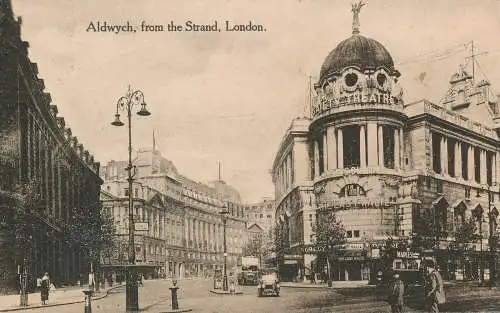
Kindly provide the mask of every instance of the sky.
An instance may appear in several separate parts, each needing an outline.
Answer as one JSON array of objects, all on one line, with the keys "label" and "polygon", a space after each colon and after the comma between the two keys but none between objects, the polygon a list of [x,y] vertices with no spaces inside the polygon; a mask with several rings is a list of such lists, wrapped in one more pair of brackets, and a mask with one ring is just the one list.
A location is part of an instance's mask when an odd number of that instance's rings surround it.
[{"label": "sky", "polygon": [[[254,202],[275,194],[270,170],[282,137],[294,117],[302,116],[306,113],[310,75],[314,83],[326,55],[341,41],[351,36],[352,24],[351,1],[339,0],[215,0],[211,1],[191,0],[43,0],[12,0],[15,15],[22,17],[22,38],[30,44],[29,55],[32,62],[38,63],[39,74],[59,111],[80,142],[104,165],[110,160],[125,160],[127,155],[127,130],[109,125],[115,115],[117,99],[126,94],[129,84],[133,90],[141,90],[152,116],[146,117],[134,116],[132,120],[132,140],[134,149],[152,147],[154,130],[157,149],[176,166],[179,172],[196,181],[205,182],[217,179],[219,161],[222,165],[222,179],[237,189],[245,202]],[[402,75],[400,82],[404,89],[406,102],[427,99],[438,104],[447,90],[450,77],[463,63],[471,73],[471,63],[466,61],[473,40],[477,55],[476,78],[488,78],[495,93],[500,92],[500,42],[497,34],[500,27],[500,0],[368,0],[359,15],[361,35],[375,39],[386,47]],[[226,20],[236,24],[262,24],[265,32],[140,32],[142,21],[147,25],[185,24],[188,20],[198,24],[218,23],[222,29]],[[87,31],[91,22],[111,25],[132,24],[139,31],[118,33]]]}]

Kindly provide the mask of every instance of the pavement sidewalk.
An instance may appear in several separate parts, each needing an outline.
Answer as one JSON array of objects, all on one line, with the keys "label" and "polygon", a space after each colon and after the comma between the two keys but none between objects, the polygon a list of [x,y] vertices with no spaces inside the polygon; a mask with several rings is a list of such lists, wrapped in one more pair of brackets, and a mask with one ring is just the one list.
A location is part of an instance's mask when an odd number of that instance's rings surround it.
[{"label": "pavement sidewalk", "polygon": [[[85,296],[83,292],[86,288],[76,287],[67,287],[63,288],[60,288],[54,291],[49,294],[49,300],[46,305],[41,305],[40,293],[28,293],[28,307],[20,307],[20,294],[8,295],[0,295],[0,312],[8,312],[13,311],[55,306],[78,303],[83,303],[85,300]],[[105,288],[101,288],[99,292],[94,294],[92,298],[93,300],[97,300],[107,296],[109,291],[120,287],[120,285],[116,285],[112,287],[106,286]]]}]

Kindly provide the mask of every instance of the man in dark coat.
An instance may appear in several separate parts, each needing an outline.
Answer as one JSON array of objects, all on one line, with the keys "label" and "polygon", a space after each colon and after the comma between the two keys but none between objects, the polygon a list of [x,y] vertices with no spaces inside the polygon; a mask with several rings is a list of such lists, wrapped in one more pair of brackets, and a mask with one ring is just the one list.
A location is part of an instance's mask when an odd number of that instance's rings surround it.
[{"label": "man in dark coat", "polygon": [[426,302],[429,312],[434,313],[439,313],[439,304],[445,303],[446,299],[444,289],[444,285],[443,280],[439,272],[435,267],[434,262],[430,260],[426,260],[424,264],[427,273],[426,282],[425,294],[426,298]]},{"label": "man in dark coat", "polygon": [[399,278],[399,273],[394,272],[392,281],[389,286],[389,292],[388,301],[391,307],[392,313],[402,313],[404,305],[404,285],[403,281]]}]

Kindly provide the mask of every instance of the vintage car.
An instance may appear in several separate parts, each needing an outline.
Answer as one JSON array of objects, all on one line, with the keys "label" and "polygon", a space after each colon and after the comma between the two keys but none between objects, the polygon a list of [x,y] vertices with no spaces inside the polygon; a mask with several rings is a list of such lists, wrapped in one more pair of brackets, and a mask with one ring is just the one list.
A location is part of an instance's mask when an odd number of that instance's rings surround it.
[{"label": "vintage car", "polygon": [[259,298],[266,295],[272,295],[279,296],[280,292],[280,287],[278,273],[274,270],[269,270],[265,271],[261,271],[257,287],[257,294]]}]

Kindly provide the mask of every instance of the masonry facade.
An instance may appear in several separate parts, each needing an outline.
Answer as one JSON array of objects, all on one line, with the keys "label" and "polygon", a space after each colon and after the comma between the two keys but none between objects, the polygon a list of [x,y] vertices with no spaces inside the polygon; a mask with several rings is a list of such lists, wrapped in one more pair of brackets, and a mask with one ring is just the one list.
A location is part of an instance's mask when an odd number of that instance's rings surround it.
[{"label": "masonry facade", "polygon": [[[13,207],[12,194],[19,192],[34,199],[29,208],[25,206],[20,209],[25,215],[26,234],[26,251],[3,254],[2,261],[3,272],[5,276],[2,282],[6,284],[18,281],[16,266],[22,268],[25,264],[30,275],[41,276],[47,270],[56,284],[76,282],[79,273],[87,273],[89,269],[89,255],[70,247],[66,241],[66,234],[75,209],[85,210],[90,214],[100,213],[99,192],[102,181],[99,177],[99,165],[74,135],[62,116],[58,116],[57,106],[52,103],[50,94],[45,90],[44,81],[38,77],[38,65],[30,61],[28,54],[28,43],[21,40],[21,19],[15,19],[9,1],[3,1],[0,7],[4,15],[0,23],[2,34],[0,38],[1,62],[1,87],[0,139],[1,153],[0,170],[2,174],[0,202],[5,215]],[[12,240],[21,240],[19,235],[13,237],[6,230],[2,231],[3,244],[13,245]],[[16,247],[25,246],[20,241]]]},{"label": "masonry facade", "polygon": [[[241,254],[243,244],[246,239],[246,221],[240,196],[236,190],[222,181],[216,181],[204,184],[192,180],[180,174],[171,161],[164,158],[157,149],[140,149],[133,162],[137,170],[134,183],[134,206],[138,205],[133,217],[138,221],[149,222],[149,234],[136,230],[136,256],[141,250],[145,254],[141,260],[137,259],[137,265],[144,265],[142,270],[152,276],[174,275],[180,277],[208,276],[213,274],[214,270],[223,267],[223,242],[224,224],[221,212],[227,210],[226,220],[227,259],[228,270],[236,265]],[[126,164],[122,161],[110,161],[102,170],[104,180],[102,201],[105,209],[112,207],[112,215],[117,227],[117,237],[128,238],[128,227],[121,225],[128,221],[126,194],[128,195]],[[109,267],[118,270],[121,264],[119,255],[108,253],[114,256],[102,261],[109,262]]]},{"label": "masonry facade", "polygon": [[496,236],[499,195],[498,179],[500,143],[498,135],[498,98],[491,95],[488,81],[477,81],[462,68],[451,77],[449,89],[441,103],[435,104],[425,100],[409,103],[404,102],[403,90],[398,81],[400,74],[394,66],[393,59],[384,46],[375,40],[359,35],[359,29],[353,31],[353,35],[340,43],[327,57],[321,68],[319,81],[314,85],[310,116],[294,119],[283,139],[274,160],[272,173],[275,186],[277,221],[284,239],[281,263],[282,276],[288,279],[307,278],[313,273],[324,269],[315,265],[316,254],[311,252],[315,244],[314,224],[319,210],[335,210],[346,230],[347,243],[332,252],[332,279],[337,280],[369,280],[380,267],[380,249],[388,238],[408,240],[417,236],[426,237],[424,212],[431,212],[439,238],[434,250],[437,261],[447,278],[463,277],[463,265],[449,250],[455,231],[471,216],[477,216],[478,233],[483,239],[470,243],[475,252],[471,253],[471,262],[477,262],[487,254],[489,234]]}]

